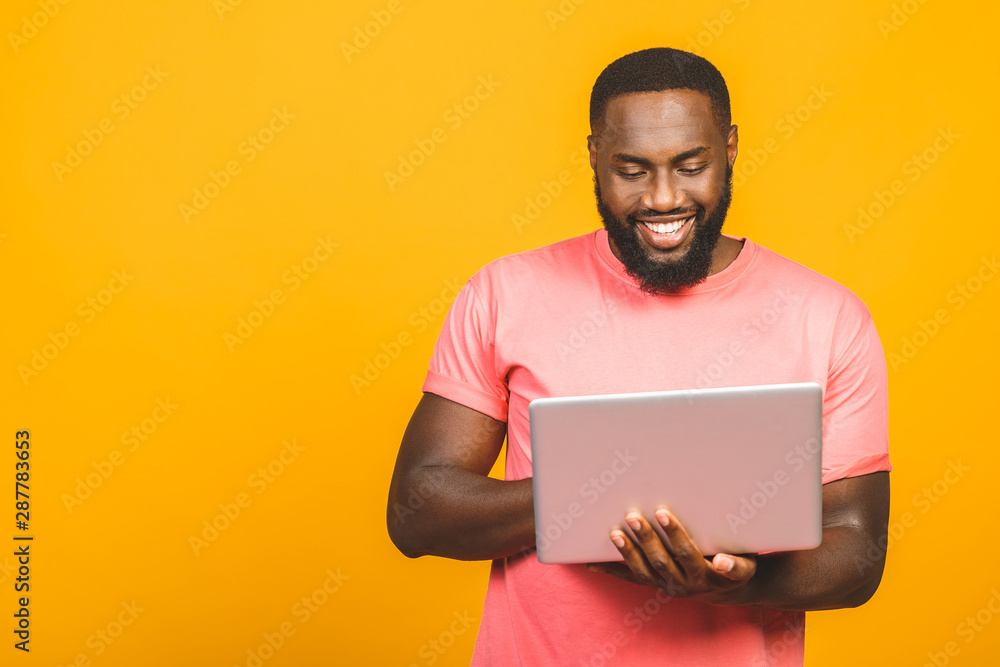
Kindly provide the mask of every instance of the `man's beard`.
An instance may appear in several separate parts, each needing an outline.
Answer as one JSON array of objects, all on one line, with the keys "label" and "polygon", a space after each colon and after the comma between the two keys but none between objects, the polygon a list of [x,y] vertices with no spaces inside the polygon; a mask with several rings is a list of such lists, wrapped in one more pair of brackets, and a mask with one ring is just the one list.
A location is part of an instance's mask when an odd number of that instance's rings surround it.
[{"label": "man's beard", "polygon": [[712,213],[706,217],[706,209],[699,205],[689,233],[693,235],[689,245],[683,257],[664,261],[654,258],[638,238],[638,217],[654,218],[658,212],[641,209],[629,214],[624,221],[617,218],[603,200],[598,180],[595,173],[595,191],[598,209],[609,237],[617,249],[627,273],[637,281],[641,290],[652,295],[668,294],[683,288],[693,287],[704,281],[710,273],[714,251],[720,236],[731,200],[733,170],[727,166],[726,181],[722,195]]}]

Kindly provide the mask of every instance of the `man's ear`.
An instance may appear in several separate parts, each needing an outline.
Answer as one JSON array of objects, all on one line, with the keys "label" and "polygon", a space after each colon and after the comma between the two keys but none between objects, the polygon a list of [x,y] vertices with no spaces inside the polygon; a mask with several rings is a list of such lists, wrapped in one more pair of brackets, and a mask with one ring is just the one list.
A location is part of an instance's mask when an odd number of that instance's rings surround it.
[{"label": "man's ear", "polygon": [[727,139],[727,152],[728,162],[731,169],[733,168],[738,152],[738,128],[735,124],[731,125]]},{"label": "man's ear", "polygon": [[589,135],[587,138],[590,157],[590,162],[592,169],[596,170],[598,153],[597,152],[597,137],[593,135]]}]

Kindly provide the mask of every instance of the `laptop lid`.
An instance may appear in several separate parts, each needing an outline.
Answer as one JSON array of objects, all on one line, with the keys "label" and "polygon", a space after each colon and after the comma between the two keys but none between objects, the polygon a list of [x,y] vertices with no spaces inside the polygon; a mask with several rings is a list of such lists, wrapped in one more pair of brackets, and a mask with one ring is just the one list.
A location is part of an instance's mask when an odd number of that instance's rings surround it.
[{"label": "laptop lid", "polygon": [[609,532],[616,527],[633,536],[623,519],[628,510],[638,510],[665,537],[652,515],[659,506],[670,508],[705,555],[810,549],[820,545],[822,530],[821,439],[822,429],[822,389],[816,382],[534,399],[529,406],[537,553],[541,563],[570,563],[622,561],[621,555],[609,540]]}]

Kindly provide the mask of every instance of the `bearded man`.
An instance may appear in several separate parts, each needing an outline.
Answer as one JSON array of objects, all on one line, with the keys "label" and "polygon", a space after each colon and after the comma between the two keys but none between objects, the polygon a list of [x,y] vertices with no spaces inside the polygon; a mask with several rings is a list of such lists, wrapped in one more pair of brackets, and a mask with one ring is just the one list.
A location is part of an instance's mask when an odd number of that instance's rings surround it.
[{"label": "bearded man", "polygon": [[[597,79],[591,95],[589,150],[602,229],[490,262],[469,279],[451,307],[434,350],[420,400],[403,437],[388,495],[389,536],[404,555],[494,561],[472,665],[802,665],[805,611],[860,606],[872,596],[882,577],[889,506],[886,363],[870,311],[856,295],[836,282],[744,238],[723,234],[738,146],[726,84],[717,69],[702,57],[675,49],[655,48],[628,54],[608,66]],[[820,547],[801,551],[703,556],[668,508],[649,518],[621,510],[635,538],[615,529],[608,533],[624,562],[583,565],[540,564],[536,558],[528,404],[534,398],[816,381],[823,388],[823,533]],[[507,437],[504,480],[487,477]],[[419,510],[401,512],[414,493],[423,500]],[[663,541],[650,522],[658,522],[669,540]]]}]

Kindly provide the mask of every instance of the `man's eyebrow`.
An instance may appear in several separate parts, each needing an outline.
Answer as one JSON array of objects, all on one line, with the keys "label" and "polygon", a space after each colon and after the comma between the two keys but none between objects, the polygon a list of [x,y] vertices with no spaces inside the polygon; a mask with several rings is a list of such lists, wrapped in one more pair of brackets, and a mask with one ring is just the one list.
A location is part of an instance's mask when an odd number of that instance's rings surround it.
[{"label": "man's eyebrow", "polygon": [[698,146],[698,147],[690,149],[679,154],[673,158],[673,162],[679,162],[701,155],[710,151],[709,147],[705,146]]},{"label": "man's eyebrow", "polygon": [[[612,155],[612,160],[618,162],[634,163],[643,166],[648,166],[652,165],[652,161],[646,158],[625,153],[616,153]],[[705,146],[699,146],[680,153],[672,158],[672,162],[680,162],[701,155],[710,151],[709,147]]]}]

